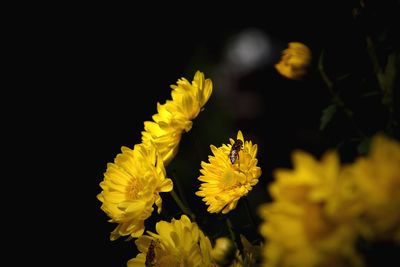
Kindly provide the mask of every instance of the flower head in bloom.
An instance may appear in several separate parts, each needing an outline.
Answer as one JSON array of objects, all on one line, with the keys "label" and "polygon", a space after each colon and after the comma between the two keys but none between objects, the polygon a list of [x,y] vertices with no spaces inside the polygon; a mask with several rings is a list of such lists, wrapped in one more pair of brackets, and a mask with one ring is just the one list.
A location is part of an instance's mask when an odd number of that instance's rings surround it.
[{"label": "flower head in bloom", "polygon": [[212,267],[217,266],[212,262],[211,255],[212,246],[210,241],[199,228],[196,223],[192,223],[186,215],[182,215],[179,220],[173,218],[170,223],[165,221],[161,221],[156,224],[156,233],[148,231],[148,235],[143,235],[135,241],[137,247],[140,252],[136,257],[128,261],[128,267],[162,266],[175,267],[185,266],[198,267]]},{"label": "flower head in bloom", "polygon": [[289,47],[282,52],[282,56],[280,62],[275,65],[276,70],[283,76],[289,79],[297,80],[302,78],[306,74],[309,65],[311,61],[311,51],[307,46],[302,43],[298,42],[290,42]]},{"label": "flower head in bloom", "polygon": [[166,166],[174,158],[177,152],[182,133],[190,130],[192,126],[192,120],[196,118],[210,97],[212,92],[212,83],[210,79],[205,79],[204,75],[201,71],[197,71],[191,84],[187,79],[183,78],[178,80],[176,85],[171,85],[172,90],[171,95],[173,100],[168,100],[163,104],[157,103],[157,109],[158,113],[152,116],[153,121],[148,121],[144,122],[144,131],[142,131],[142,143],[154,143],[158,149]]},{"label": "flower head in bloom", "polygon": [[362,206],[362,212],[360,230],[367,238],[378,239],[393,239],[400,242],[400,147],[400,143],[381,134],[373,137],[371,145],[370,151],[366,157],[359,157],[354,164],[350,165],[345,174],[354,179],[359,195],[359,202]]},{"label": "flower head in bloom", "polygon": [[245,141],[242,132],[238,131],[236,141],[230,138],[230,144],[226,145],[224,144],[220,147],[210,146],[213,156],[208,156],[209,163],[201,162],[202,169],[200,171],[202,175],[198,178],[202,183],[199,191],[196,192],[196,195],[202,197],[204,202],[209,205],[208,210],[211,213],[217,213],[221,212],[225,214],[234,209],[240,198],[247,195],[254,185],[256,185],[261,174],[261,169],[257,165],[258,161],[256,157],[257,155],[257,144],[253,145],[251,141]]},{"label": "flower head in bloom", "polygon": [[143,234],[144,230],[144,221],[152,214],[154,203],[158,208],[158,213],[161,213],[162,200],[159,194],[161,192],[168,192],[172,190],[173,186],[171,179],[166,178],[166,173],[161,156],[157,152],[155,147],[142,144],[136,144],[133,150],[126,147],[122,147],[122,153],[118,154],[113,163],[109,163],[104,174],[104,179],[100,184],[102,191],[97,197],[102,203],[101,209],[111,218],[110,222],[118,223],[117,227],[111,234],[111,240],[114,240],[121,236],[131,235],[133,237],[137,237]]},{"label": "flower head in bloom", "polygon": [[269,187],[274,202],[262,205],[259,210],[261,217],[264,221],[260,228],[260,232],[267,242],[263,249],[264,266],[297,266],[301,267],[326,266],[357,266],[361,264],[360,257],[355,253],[354,243],[357,235],[352,224],[344,223],[339,214],[332,214],[329,210],[337,205],[330,202],[336,202],[335,195],[339,191],[337,183],[340,178],[340,166],[338,157],[335,152],[327,152],[320,162],[305,152],[297,151],[293,153],[294,169],[277,169],[274,174],[276,179]]}]

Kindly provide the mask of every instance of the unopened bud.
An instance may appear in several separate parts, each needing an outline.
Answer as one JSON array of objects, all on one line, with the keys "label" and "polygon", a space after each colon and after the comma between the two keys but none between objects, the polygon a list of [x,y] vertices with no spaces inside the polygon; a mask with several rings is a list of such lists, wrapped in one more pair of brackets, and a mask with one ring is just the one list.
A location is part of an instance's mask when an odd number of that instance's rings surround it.
[{"label": "unopened bud", "polygon": [[214,247],[211,253],[212,259],[213,257],[214,262],[221,266],[226,266],[230,264],[235,257],[236,249],[236,248],[232,240],[226,237],[221,237],[217,239],[216,239]]}]

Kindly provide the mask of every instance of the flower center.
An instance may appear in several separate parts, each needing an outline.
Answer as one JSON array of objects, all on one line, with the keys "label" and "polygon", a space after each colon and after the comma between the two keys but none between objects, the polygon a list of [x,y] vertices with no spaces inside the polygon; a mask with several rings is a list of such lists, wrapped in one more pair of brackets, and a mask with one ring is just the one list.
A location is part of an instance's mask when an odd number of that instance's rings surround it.
[{"label": "flower center", "polygon": [[129,199],[136,199],[138,198],[138,194],[141,190],[141,187],[137,180],[138,179],[132,179],[126,189],[126,198]]}]

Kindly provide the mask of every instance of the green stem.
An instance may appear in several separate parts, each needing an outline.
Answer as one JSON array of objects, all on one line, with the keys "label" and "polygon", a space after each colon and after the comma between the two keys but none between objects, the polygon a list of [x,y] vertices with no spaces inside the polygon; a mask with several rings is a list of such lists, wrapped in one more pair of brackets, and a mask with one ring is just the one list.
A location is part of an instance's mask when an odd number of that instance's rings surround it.
[{"label": "green stem", "polygon": [[176,203],[179,207],[183,213],[189,216],[192,222],[194,222],[196,218],[193,212],[185,205],[184,204],[174,190],[173,189],[170,193]]},{"label": "green stem", "polygon": [[226,216],[226,223],[228,227],[229,233],[231,238],[234,243],[235,245],[236,243],[236,236],[233,230],[233,226],[228,216]]},{"label": "green stem", "polygon": [[352,112],[346,108],[343,102],[338,95],[334,92],[333,87],[333,83],[326,73],[323,66],[324,52],[323,50],[320,55],[318,65],[318,69],[323,80],[327,86],[328,89],[332,97],[333,102],[338,106],[345,112],[347,116],[351,117],[352,116]]},{"label": "green stem", "polygon": [[255,220],[252,214],[249,203],[248,204],[248,199],[246,198],[244,198],[246,213],[247,211],[248,216],[250,219],[251,223],[255,230],[256,228],[257,230],[257,224],[256,226]]},{"label": "green stem", "polygon": [[319,58],[318,65],[318,69],[323,80],[327,86],[329,90],[332,95],[336,95],[335,94],[333,91],[333,84],[329,77],[326,74],[324,70],[323,63],[324,55],[324,51],[322,51],[320,56]]},{"label": "green stem", "polygon": [[201,160],[201,155],[203,155],[202,150],[202,148],[200,144],[199,143],[199,138],[196,137],[196,128],[193,127],[193,128],[190,135],[193,143],[194,143],[194,147],[196,152],[195,154],[197,157],[197,162],[200,162]]},{"label": "green stem", "polygon": [[256,241],[259,242],[262,238],[259,233],[255,218],[254,217],[252,212],[251,211],[248,199],[246,198],[244,198],[245,206],[246,211],[250,219],[251,224],[253,229],[255,229],[255,232],[257,236]]},{"label": "green stem", "polygon": [[367,51],[370,57],[373,67],[375,73],[381,90],[385,93],[385,92],[387,89],[385,85],[384,75],[383,72],[382,68],[379,63],[378,57],[377,57],[374,45],[372,40],[368,35],[366,38],[367,47]]},{"label": "green stem", "polygon": [[181,197],[181,201],[185,206],[189,206],[187,199],[185,198],[184,191],[181,185],[179,177],[177,177],[177,174],[175,170],[173,170],[171,176],[169,177],[173,180],[174,188],[176,185],[177,192]]},{"label": "green stem", "polygon": [[324,55],[324,51],[322,51],[320,56],[319,59],[318,65],[318,69],[322,78],[326,85],[332,97],[332,100],[336,106],[340,108],[351,122],[352,122],[355,129],[358,135],[364,138],[365,138],[365,135],[358,126],[355,122],[353,117],[353,113],[350,109],[346,107],[344,103],[341,99],[336,93],[333,88],[334,85],[331,79],[329,78],[324,69],[323,63]]}]

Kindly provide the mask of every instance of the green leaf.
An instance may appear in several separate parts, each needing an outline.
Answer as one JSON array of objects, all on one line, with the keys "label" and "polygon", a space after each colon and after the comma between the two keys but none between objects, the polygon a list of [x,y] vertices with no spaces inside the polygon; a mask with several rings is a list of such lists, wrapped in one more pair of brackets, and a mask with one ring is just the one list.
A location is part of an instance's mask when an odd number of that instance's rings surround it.
[{"label": "green leaf", "polygon": [[357,147],[357,150],[360,155],[366,155],[368,153],[370,145],[371,139],[369,138],[363,138],[363,139],[359,144]]},{"label": "green leaf", "polygon": [[398,55],[395,51],[388,56],[388,60],[386,65],[385,70],[383,77],[384,93],[383,103],[387,105],[391,108],[393,108],[390,106],[394,104],[393,103],[394,85],[396,78],[396,65],[399,59]]},{"label": "green leaf", "polygon": [[320,130],[324,130],[332,118],[334,114],[335,114],[337,110],[337,106],[334,104],[332,104],[328,106],[322,111],[322,114],[320,122]]}]

